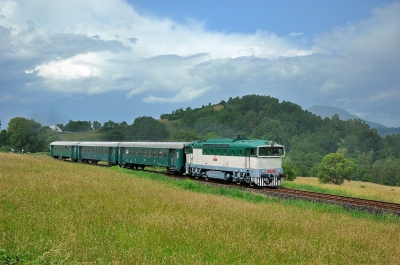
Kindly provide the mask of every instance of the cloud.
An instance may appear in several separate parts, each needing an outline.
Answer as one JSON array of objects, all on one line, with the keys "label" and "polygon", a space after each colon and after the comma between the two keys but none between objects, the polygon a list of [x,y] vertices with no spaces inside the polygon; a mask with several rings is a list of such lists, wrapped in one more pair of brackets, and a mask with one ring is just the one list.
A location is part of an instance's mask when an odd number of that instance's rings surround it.
[{"label": "cloud", "polygon": [[369,19],[358,23],[350,23],[345,27],[339,27],[335,28],[330,32],[324,33],[316,37],[315,44],[331,52],[337,52],[348,57],[367,60],[380,61],[386,62],[392,60],[396,60],[399,58],[398,45],[400,42],[400,18],[398,15],[400,11],[400,3],[394,3],[386,7],[378,7],[373,10]]},{"label": "cloud", "polygon": [[371,118],[377,117],[374,113],[382,112],[387,124],[400,124],[399,118],[391,113],[390,107],[400,112],[398,105],[400,81],[398,75],[400,52],[397,46],[400,42],[400,3],[374,9],[369,19],[348,24],[317,35],[309,47],[304,45],[301,33],[293,33],[288,36],[280,36],[264,30],[259,30],[251,34],[222,32],[207,30],[204,21],[187,20],[184,24],[169,19],[140,14],[123,0],[87,1],[73,0],[67,1],[43,0],[39,1],[21,0],[0,0],[0,66],[3,70],[0,74],[0,93],[14,99],[28,94],[35,98],[46,100],[105,94],[114,91],[123,91],[128,100],[140,98],[143,103],[187,103],[204,100],[210,101],[210,96],[217,101],[247,94],[266,94],[307,107],[316,104],[333,105],[357,112]]}]

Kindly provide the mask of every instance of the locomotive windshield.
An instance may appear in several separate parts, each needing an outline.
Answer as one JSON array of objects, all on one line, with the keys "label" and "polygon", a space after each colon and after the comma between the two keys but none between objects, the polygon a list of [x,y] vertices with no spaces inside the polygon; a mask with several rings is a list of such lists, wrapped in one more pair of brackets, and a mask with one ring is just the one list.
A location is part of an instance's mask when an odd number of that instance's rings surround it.
[{"label": "locomotive windshield", "polygon": [[258,150],[258,156],[282,156],[284,155],[284,151],[283,147],[259,147]]}]

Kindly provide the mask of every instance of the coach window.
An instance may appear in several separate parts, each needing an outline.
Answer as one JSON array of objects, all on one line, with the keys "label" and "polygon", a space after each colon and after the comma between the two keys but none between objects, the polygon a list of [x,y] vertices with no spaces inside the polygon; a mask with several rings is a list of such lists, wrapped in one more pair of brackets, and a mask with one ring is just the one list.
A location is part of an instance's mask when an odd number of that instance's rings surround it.
[{"label": "coach window", "polygon": [[161,157],[162,157],[163,153],[163,151],[161,150],[158,151],[158,156]]},{"label": "coach window", "polygon": [[147,150],[145,149],[143,149],[143,156],[147,156]]},{"label": "coach window", "polygon": [[149,149],[148,152],[148,156],[151,157],[151,149]]},{"label": "coach window", "polygon": [[155,148],[153,152],[153,157],[157,157],[157,150]]}]

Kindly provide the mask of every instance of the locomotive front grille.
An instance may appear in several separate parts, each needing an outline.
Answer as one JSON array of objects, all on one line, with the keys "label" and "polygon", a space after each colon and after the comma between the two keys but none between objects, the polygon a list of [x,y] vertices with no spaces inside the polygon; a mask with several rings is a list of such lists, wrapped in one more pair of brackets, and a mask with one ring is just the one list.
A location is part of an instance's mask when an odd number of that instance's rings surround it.
[{"label": "locomotive front grille", "polygon": [[262,176],[258,178],[251,178],[251,181],[255,183],[255,185],[260,186],[267,186],[276,187],[281,185],[282,183],[282,179],[278,178],[271,174],[271,175],[266,174],[262,174]]}]

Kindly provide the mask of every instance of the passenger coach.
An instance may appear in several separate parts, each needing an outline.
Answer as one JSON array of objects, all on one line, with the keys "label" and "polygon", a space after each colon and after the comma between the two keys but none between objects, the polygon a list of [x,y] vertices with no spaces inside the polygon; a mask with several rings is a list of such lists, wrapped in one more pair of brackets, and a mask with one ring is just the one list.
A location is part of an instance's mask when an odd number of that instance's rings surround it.
[{"label": "passenger coach", "polygon": [[110,165],[118,165],[118,150],[119,142],[81,142],[77,144],[79,149],[78,156],[78,160],[84,163],[89,163],[96,164],[100,161],[106,162]]},{"label": "passenger coach", "polygon": [[78,151],[77,153],[78,148],[77,147],[79,142],[63,141],[59,141],[57,142],[52,142],[50,145],[50,156],[56,159],[64,160],[69,159],[73,161],[78,161]]},{"label": "passenger coach", "polygon": [[128,168],[139,168],[143,169],[147,166],[152,166],[165,167],[169,172],[181,174],[185,171],[185,164],[184,145],[190,143],[182,142],[121,142],[119,145],[119,160],[121,165]]}]

